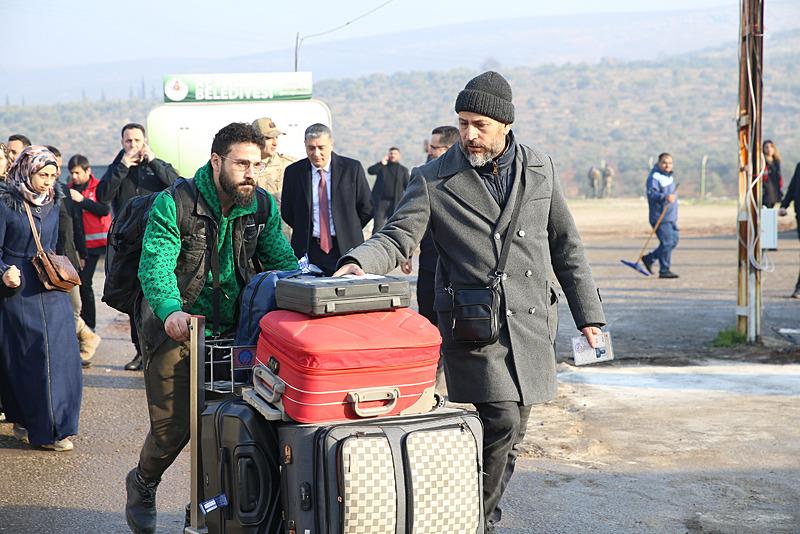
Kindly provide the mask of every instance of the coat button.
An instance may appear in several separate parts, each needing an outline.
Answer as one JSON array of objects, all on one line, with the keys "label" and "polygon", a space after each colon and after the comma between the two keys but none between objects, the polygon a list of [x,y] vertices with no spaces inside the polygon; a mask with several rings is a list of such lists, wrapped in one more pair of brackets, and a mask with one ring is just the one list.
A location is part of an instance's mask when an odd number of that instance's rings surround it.
[{"label": "coat button", "polygon": [[532,275],[532,271],[530,270],[526,270],[525,275],[527,277],[531,277]]},{"label": "coat button", "polygon": [[525,235],[525,231],[523,230],[519,230],[518,232],[518,236],[520,237],[524,237]]},{"label": "coat button", "polygon": [[500,233],[496,233],[495,232],[494,237],[496,240],[500,240],[501,238],[501,237]]},{"label": "coat button", "polygon": [[507,310],[506,312],[506,316],[509,317],[513,316],[514,314],[515,313],[511,310]]},{"label": "coat button", "polygon": [[534,314],[536,310],[535,307],[532,307],[528,309],[528,313],[530,314]]}]

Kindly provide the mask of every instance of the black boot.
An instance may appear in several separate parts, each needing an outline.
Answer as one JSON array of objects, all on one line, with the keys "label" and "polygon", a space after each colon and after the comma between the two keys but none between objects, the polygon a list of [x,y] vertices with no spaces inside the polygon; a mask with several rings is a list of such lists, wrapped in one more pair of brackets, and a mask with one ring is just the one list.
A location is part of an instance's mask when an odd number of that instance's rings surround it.
[{"label": "black boot", "polygon": [[128,371],[137,371],[142,370],[142,357],[140,353],[137,353],[135,357],[129,362],[123,368]]},{"label": "black boot", "polygon": [[126,485],[127,499],[125,512],[127,524],[134,534],[156,534],[156,492],[159,481],[145,482],[138,473],[138,468],[133,468],[126,477]]}]

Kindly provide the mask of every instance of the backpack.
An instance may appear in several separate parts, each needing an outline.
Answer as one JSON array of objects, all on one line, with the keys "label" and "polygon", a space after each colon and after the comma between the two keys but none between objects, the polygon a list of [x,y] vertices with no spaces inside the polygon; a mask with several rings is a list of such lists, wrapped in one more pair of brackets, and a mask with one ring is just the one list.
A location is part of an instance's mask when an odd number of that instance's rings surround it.
[{"label": "backpack", "polygon": [[[152,205],[159,192],[134,197],[128,200],[113,220],[108,233],[107,250],[105,265],[105,279],[102,300],[111,307],[129,315],[133,315],[136,302],[141,292],[141,286],[138,277],[138,271],[142,248],[142,243]],[[181,206],[195,204],[199,191],[191,180],[180,178],[168,188],[175,201],[176,207],[176,220],[181,221]],[[269,215],[270,206],[267,198],[256,191],[257,207],[254,217],[260,233]]]},{"label": "backpack", "polygon": [[233,345],[240,346],[248,346],[257,345],[260,332],[260,319],[269,312],[278,309],[275,294],[276,285],[278,280],[303,276],[322,276],[323,272],[313,265],[306,267],[301,264],[301,268],[291,271],[268,271],[257,274],[253,277],[241,292],[241,296],[237,329]]}]

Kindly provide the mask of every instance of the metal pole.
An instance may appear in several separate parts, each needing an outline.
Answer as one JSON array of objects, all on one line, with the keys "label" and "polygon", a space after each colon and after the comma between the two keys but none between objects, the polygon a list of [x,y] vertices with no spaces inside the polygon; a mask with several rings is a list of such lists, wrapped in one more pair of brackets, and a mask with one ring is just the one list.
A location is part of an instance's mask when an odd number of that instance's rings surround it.
[{"label": "metal pole", "polygon": [[708,157],[707,155],[704,155],[701,162],[701,169],[700,192],[700,199],[705,201],[706,195],[706,172]]},{"label": "metal pole", "polygon": [[191,461],[190,466],[191,494],[190,526],[184,530],[184,534],[204,534],[208,532],[205,523],[205,518],[200,514],[199,502],[203,495],[202,467],[200,441],[200,433],[201,417],[205,401],[205,371],[204,367],[205,359],[205,317],[193,315],[190,320],[190,455]]},{"label": "metal pole", "polygon": [[739,253],[737,313],[737,331],[745,335],[748,343],[760,340],[762,307],[761,276],[760,212],[762,200],[762,175],[761,132],[763,41],[763,0],[742,0],[740,17],[740,61],[738,127],[739,151],[739,208],[738,219]]},{"label": "metal pole", "polygon": [[300,35],[298,31],[296,34],[295,52],[294,59],[294,71],[298,73],[299,63],[299,55],[300,39]]}]

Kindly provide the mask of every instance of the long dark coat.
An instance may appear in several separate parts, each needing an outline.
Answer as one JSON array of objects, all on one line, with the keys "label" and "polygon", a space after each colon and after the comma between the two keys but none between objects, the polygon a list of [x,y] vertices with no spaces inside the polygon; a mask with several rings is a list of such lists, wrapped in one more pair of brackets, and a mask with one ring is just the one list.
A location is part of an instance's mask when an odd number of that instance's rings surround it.
[{"label": "long dark coat", "polygon": [[[410,257],[429,225],[439,257],[436,279],[435,309],[438,314],[449,397],[452,401],[476,403],[519,400],[526,405],[552,400],[557,390],[554,344],[557,327],[557,279],[565,294],[577,327],[603,325],[605,321],[600,300],[579,235],[569,211],[550,156],[528,147],[517,145],[515,179],[506,206],[502,211],[464,155],[459,145],[454,145],[442,156],[414,170],[411,181],[396,211],[380,231],[340,260],[341,264],[356,260],[367,273],[385,274]],[[458,344],[452,339],[450,313],[453,301],[444,289],[448,280],[455,286],[474,286],[488,283],[490,274],[495,270],[504,239],[513,238],[506,269],[507,277],[501,284],[503,295],[501,313],[504,321],[499,342],[477,349]],[[518,227],[509,228],[518,187],[524,187]],[[522,159],[520,149],[526,150],[528,163],[523,184],[520,178]]]},{"label": "long dark coat", "polygon": [[[81,366],[72,307],[67,293],[45,290],[38,278],[30,259],[37,253],[31,230],[20,196],[7,188],[7,184],[0,182],[0,272],[4,272],[11,265],[17,266],[21,273],[22,285],[12,296],[0,299],[0,393],[7,420],[27,428],[31,445],[47,444],[77,434],[82,390]],[[36,225],[40,228],[43,249],[55,249],[57,240],[60,199],[41,207],[31,206]]]}]

